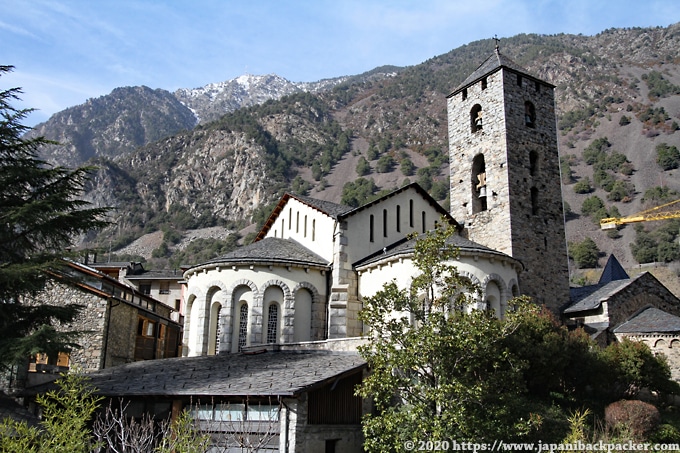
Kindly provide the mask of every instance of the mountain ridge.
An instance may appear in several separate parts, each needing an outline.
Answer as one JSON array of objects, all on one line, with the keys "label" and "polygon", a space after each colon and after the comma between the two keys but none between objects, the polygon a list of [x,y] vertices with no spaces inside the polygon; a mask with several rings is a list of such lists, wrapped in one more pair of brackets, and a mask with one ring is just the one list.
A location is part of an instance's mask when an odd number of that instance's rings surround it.
[{"label": "mountain ridge", "polygon": [[[145,232],[174,228],[181,231],[218,225],[235,232],[259,220],[285,189],[337,202],[344,196],[344,182],[358,183],[357,165],[363,157],[370,167],[364,179],[372,178],[377,192],[394,188],[410,179],[437,193],[440,201],[447,205],[441,186],[447,186],[448,146],[445,96],[494,51],[493,40],[479,40],[405,69],[391,67],[336,81],[332,88],[313,92],[296,92],[238,109],[218,118],[108,158],[125,177],[117,180],[131,182],[125,187],[109,186],[109,200],[121,207],[119,220],[124,224],[109,242],[120,248]],[[616,207],[625,215],[641,209],[645,191],[658,185],[659,175],[664,175],[663,186],[680,192],[680,183],[673,170],[661,172],[654,159],[655,147],[663,143],[680,147],[680,135],[672,128],[680,119],[680,100],[676,94],[652,98],[649,77],[660,77],[673,86],[680,85],[680,25],[670,27],[610,29],[594,36],[521,34],[501,41],[501,51],[533,74],[555,85],[560,152],[570,173],[563,186],[563,196],[573,213],[567,220],[568,241],[575,242],[591,236],[605,254],[614,251],[625,265],[635,265],[629,246],[637,236],[632,226],[620,230],[620,238],[610,238],[598,229],[598,225],[580,211],[585,198],[599,196],[609,208]],[[608,176],[633,187],[626,202],[609,200],[611,191],[594,184],[590,193],[574,193],[574,185],[588,177],[592,182],[595,172],[592,165],[584,163],[583,154],[594,140],[606,137],[610,143],[607,153],[625,155],[633,169],[630,175],[607,169]],[[646,119],[646,111],[663,108],[668,119],[654,124]],[[407,161],[412,163],[412,171],[401,171]],[[99,203],[106,186],[99,185]],[[229,177],[227,167],[239,176]],[[109,181],[102,173],[99,181]],[[624,116],[630,122],[621,126]]]}]

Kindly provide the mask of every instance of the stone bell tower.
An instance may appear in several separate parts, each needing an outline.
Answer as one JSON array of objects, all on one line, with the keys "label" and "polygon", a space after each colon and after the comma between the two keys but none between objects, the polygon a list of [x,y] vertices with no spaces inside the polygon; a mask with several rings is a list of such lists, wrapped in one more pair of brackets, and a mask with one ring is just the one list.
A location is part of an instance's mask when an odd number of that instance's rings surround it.
[{"label": "stone bell tower", "polygon": [[520,275],[520,292],[556,312],[569,301],[569,280],[554,101],[554,86],[531,75],[501,53],[497,46],[495,52],[447,98],[451,185],[451,215],[464,226],[464,234],[471,240],[509,255],[521,261],[524,267]]}]

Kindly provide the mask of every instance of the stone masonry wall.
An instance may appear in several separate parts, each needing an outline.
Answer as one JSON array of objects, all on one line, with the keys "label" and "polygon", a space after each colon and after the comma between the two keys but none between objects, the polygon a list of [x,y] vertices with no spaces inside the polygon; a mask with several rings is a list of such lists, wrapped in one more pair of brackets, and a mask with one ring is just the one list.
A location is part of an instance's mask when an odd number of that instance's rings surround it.
[{"label": "stone masonry wall", "polygon": [[[508,254],[521,261],[526,269],[520,274],[520,291],[555,310],[568,301],[569,293],[568,269],[557,145],[553,90],[550,86],[523,75],[521,86],[517,74],[504,68],[487,76],[484,83],[480,81],[448,99],[451,182],[451,215],[466,226],[464,234],[471,240]],[[478,155],[484,155],[484,169],[486,176],[487,210],[473,209],[479,197],[477,171],[473,166]],[[530,101],[535,107],[534,127],[528,127],[525,122],[525,101]],[[481,129],[474,130],[472,118],[475,107],[480,106],[483,120]]]},{"label": "stone masonry wall", "polygon": [[94,371],[102,368],[102,350],[104,342],[104,330],[107,314],[107,300],[96,295],[71,286],[56,282],[48,283],[46,288],[37,298],[39,302],[59,306],[63,306],[67,304],[77,304],[85,306],[73,324],[59,326],[63,330],[69,330],[88,331],[77,338],[77,342],[81,347],[70,354],[70,365],[79,367],[84,371]]}]

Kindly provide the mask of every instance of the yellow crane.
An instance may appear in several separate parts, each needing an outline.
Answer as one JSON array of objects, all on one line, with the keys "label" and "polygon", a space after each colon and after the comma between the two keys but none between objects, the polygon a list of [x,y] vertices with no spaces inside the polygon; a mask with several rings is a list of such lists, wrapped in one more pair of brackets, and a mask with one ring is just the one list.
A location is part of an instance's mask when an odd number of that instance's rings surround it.
[{"label": "yellow crane", "polygon": [[604,218],[600,220],[600,225],[602,230],[614,229],[621,225],[631,223],[669,219],[680,218],[680,208],[670,209],[671,206],[680,203],[680,199],[629,216],[623,217]]}]

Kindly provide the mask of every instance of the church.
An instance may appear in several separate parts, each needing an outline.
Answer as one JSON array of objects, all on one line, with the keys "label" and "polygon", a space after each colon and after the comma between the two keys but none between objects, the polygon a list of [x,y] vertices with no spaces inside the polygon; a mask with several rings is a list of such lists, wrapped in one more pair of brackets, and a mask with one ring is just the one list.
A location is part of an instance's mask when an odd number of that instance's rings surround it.
[{"label": "church", "polygon": [[[253,243],[210,261],[190,266],[183,274],[184,319],[181,357],[132,362],[88,374],[99,395],[111,400],[125,398],[130,414],[148,413],[158,420],[189,410],[202,431],[210,433],[212,444],[235,452],[255,443],[264,451],[299,452],[362,452],[361,416],[371,410],[370,403],[355,395],[355,388],[369,370],[357,351],[365,329],[358,316],[363,300],[393,280],[406,288],[416,271],[412,261],[415,243],[410,233],[424,234],[445,222],[455,227],[457,233],[448,239],[460,252],[453,263],[461,275],[480,288],[472,308],[489,309],[502,319],[513,296],[526,295],[561,316],[566,325],[581,326],[602,344],[615,338],[629,337],[644,341],[661,353],[680,348],[680,301],[648,274],[632,279],[611,259],[598,285],[570,289],[557,140],[554,86],[531,75],[496,49],[447,99],[450,173],[450,206],[442,207],[417,184],[406,185],[357,208],[289,193],[282,196]],[[46,389],[38,387],[26,390],[29,397]],[[673,371],[680,377],[678,353]]]},{"label": "church", "polygon": [[414,244],[409,233],[426,233],[442,220],[457,226],[457,235],[451,239],[461,252],[455,264],[459,272],[482,290],[476,308],[489,308],[502,318],[510,299],[523,293],[556,312],[569,301],[568,263],[561,192],[554,97],[554,86],[528,73],[497,50],[447,98],[451,207],[442,207],[416,184],[408,185],[357,208],[287,193],[277,203],[254,243],[216,259],[186,269],[185,314],[183,356],[196,356],[235,353],[253,345],[302,343],[361,337],[363,327],[357,316],[364,297],[371,296],[393,279],[405,285],[415,271],[411,260]]}]

